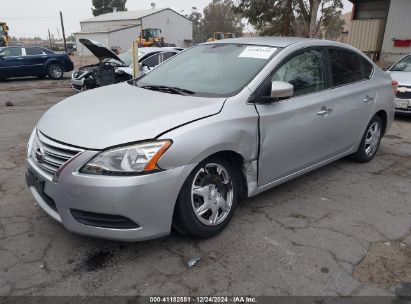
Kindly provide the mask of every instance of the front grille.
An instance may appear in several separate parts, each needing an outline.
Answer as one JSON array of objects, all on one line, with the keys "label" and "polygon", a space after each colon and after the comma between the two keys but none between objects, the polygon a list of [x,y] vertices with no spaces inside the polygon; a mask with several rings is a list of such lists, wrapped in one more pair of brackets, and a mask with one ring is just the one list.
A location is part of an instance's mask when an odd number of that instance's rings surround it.
[{"label": "front grille", "polygon": [[399,87],[396,93],[396,97],[402,99],[411,99],[411,87]]},{"label": "front grille", "polygon": [[53,175],[57,172],[60,167],[77,154],[82,151],[82,150],[61,144],[54,141],[45,137],[39,131],[33,141],[31,155],[31,159],[36,163],[39,168],[49,175]]},{"label": "front grille", "polygon": [[120,229],[136,229],[140,227],[140,226],[131,220],[123,216],[106,214],[96,213],[79,210],[74,209],[70,209],[71,215],[80,223],[85,225],[103,228]]}]

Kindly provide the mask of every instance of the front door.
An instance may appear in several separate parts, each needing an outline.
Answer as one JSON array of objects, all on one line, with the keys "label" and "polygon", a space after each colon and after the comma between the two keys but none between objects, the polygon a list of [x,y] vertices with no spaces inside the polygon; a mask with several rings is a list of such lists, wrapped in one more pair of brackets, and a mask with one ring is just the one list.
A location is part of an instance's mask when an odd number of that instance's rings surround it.
[{"label": "front door", "polygon": [[24,75],[24,60],[22,54],[22,47],[7,47],[2,50],[0,54],[0,78],[19,77]]},{"label": "front door", "polygon": [[337,148],[334,142],[334,136],[330,123],[333,113],[333,94],[327,89],[327,71],[325,61],[325,50],[319,49],[306,49],[295,54],[279,65],[256,92],[256,101],[261,96],[269,96],[271,91],[271,81],[285,81],[294,85],[294,96],[288,99],[269,104],[255,104],[260,117],[260,146],[258,183],[260,187],[334,156]]}]

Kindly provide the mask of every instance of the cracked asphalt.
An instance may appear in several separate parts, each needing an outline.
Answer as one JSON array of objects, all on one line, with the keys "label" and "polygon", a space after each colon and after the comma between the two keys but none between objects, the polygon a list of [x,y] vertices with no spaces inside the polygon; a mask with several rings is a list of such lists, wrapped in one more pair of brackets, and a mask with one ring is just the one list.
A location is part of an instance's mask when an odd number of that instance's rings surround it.
[{"label": "cracked asphalt", "polygon": [[[411,117],[398,117],[382,144],[377,156],[370,164],[359,164],[343,159],[241,203],[230,225],[217,237],[207,240],[188,239],[174,232],[166,238],[140,243],[121,243],[83,237],[70,233],[43,212],[35,203],[24,182],[26,144],[30,133],[37,121],[48,108],[72,93],[67,78],[61,81],[39,80],[20,80],[0,83],[0,295],[264,295],[394,295],[401,291],[411,292],[411,255],[405,255],[393,264],[404,263],[402,277],[386,285],[383,279],[374,284],[372,275],[362,280],[360,271],[354,276],[356,265],[362,265],[361,272],[368,271],[362,262],[369,258],[368,264],[390,254],[388,249],[380,245],[392,242],[409,250],[411,241]],[[187,260],[197,256],[202,257],[194,267],[188,269]],[[5,106],[10,100],[15,106]]]}]

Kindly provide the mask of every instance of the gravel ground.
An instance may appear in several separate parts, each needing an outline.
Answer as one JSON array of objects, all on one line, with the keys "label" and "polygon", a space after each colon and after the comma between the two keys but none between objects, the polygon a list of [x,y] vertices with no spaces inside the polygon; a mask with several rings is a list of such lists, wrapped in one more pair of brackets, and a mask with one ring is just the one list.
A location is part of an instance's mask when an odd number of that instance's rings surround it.
[{"label": "gravel ground", "polygon": [[[0,295],[252,295],[378,295],[411,294],[411,117],[398,117],[388,134],[383,140],[381,148],[373,162],[360,165],[343,159],[243,202],[226,230],[215,238],[201,241],[186,238],[175,233],[166,238],[140,243],[120,243],[83,237],[70,233],[44,213],[35,203],[24,182],[26,142],[36,122],[47,109],[72,93],[67,78],[61,81],[27,79],[0,83]],[[197,256],[202,258],[194,267],[188,268],[187,261]],[[14,106],[5,106],[10,101]]]}]

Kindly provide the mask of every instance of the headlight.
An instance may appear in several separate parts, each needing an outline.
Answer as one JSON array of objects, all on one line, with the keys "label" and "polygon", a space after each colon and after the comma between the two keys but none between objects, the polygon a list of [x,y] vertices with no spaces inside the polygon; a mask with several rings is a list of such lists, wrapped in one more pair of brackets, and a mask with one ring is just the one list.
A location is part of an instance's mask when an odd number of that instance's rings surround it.
[{"label": "headlight", "polygon": [[36,126],[32,132],[27,145],[27,157],[30,158],[32,150],[33,142],[36,135],[36,130],[37,132]]},{"label": "headlight", "polygon": [[155,171],[160,169],[157,165],[157,163],[160,158],[170,146],[172,142],[168,140],[163,141],[156,141],[138,144],[130,146],[112,149],[100,153],[80,169],[80,173],[103,175],[133,175]]}]

